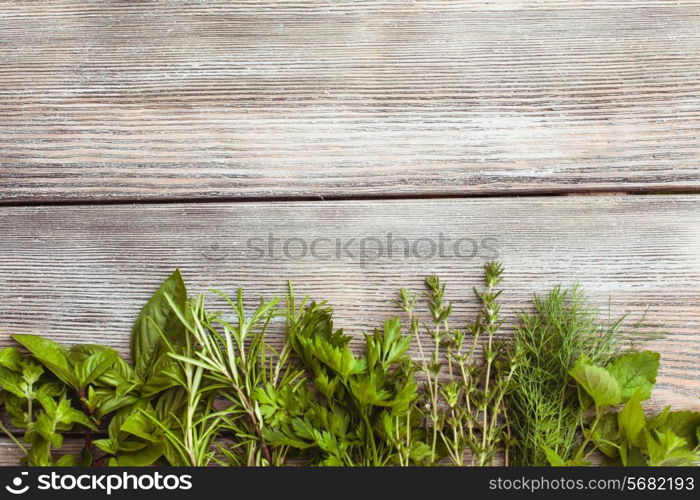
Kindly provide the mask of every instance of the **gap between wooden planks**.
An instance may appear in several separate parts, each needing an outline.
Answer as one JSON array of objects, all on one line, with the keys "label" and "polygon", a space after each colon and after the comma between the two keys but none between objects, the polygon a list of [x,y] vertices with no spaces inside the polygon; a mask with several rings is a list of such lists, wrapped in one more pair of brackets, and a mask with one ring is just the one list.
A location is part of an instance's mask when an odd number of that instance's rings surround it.
[{"label": "gap between wooden planks", "polygon": [[[398,288],[406,285],[421,292],[423,276],[435,271],[448,285],[448,298],[455,301],[454,326],[468,324],[478,308],[470,287],[480,284],[481,266],[497,252],[506,269],[503,299],[507,322],[503,334],[511,333],[515,311],[528,307],[532,292],[545,292],[557,283],[581,282],[596,302],[615,315],[629,311],[632,323],[649,307],[648,319],[667,335],[647,346],[662,353],[662,367],[652,405],[698,409],[700,334],[700,196],[661,196],[516,198],[457,200],[154,205],[117,205],[54,207],[5,207],[0,212],[0,345],[11,345],[10,333],[36,333],[65,343],[100,342],[127,353],[131,323],[157,284],[179,265],[194,295],[216,286],[232,294],[241,285],[251,306],[260,294],[283,296],[287,279],[294,282],[298,293],[329,300],[337,312],[337,325],[357,337],[399,313],[392,301]],[[462,258],[455,257],[446,242],[443,256],[426,257],[432,241],[438,244],[441,239],[469,238],[477,243],[476,257],[468,258],[471,240],[462,240]],[[320,258],[300,257],[300,247],[322,237],[347,247],[338,258],[328,256],[329,245],[316,247]],[[394,254],[371,257],[390,234],[395,241],[403,238],[417,249],[406,258],[398,245]],[[358,253],[361,237],[367,244],[364,262]],[[280,321],[272,331],[281,339]],[[269,234],[275,239],[268,250]]]},{"label": "gap between wooden planks", "polygon": [[0,203],[127,200],[507,194],[613,190],[642,191],[700,190],[700,52],[700,2],[647,0],[498,0],[303,2],[267,0],[256,2],[112,2],[98,5],[85,1],[0,2]]}]

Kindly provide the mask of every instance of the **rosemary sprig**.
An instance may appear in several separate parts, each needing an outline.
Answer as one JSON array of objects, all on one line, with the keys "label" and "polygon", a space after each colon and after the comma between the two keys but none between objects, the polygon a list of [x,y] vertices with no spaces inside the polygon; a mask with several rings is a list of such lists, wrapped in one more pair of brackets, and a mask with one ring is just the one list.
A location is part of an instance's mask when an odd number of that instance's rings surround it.
[{"label": "rosemary sprig", "polygon": [[232,464],[253,466],[266,465],[284,465],[286,448],[272,449],[264,438],[265,423],[261,406],[272,391],[296,383],[301,374],[298,370],[291,369],[288,363],[289,347],[285,346],[279,354],[265,342],[267,328],[276,311],[277,299],[267,302],[262,300],[250,317],[246,316],[243,304],[243,292],[239,288],[235,301],[222,292],[217,292],[231,307],[235,315],[235,324],[225,320],[220,313],[209,313],[205,310],[203,295],[190,303],[187,313],[178,310],[176,304],[171,304],[192,338],[192,352],[185,355],[172,352],[171,357],[204,372],[204,376],[213,383],[218,395],[226,399],[229,405],[220,415],[222,428],[232,432],[235,444],[227,448],[221,448],[223,453]]}]

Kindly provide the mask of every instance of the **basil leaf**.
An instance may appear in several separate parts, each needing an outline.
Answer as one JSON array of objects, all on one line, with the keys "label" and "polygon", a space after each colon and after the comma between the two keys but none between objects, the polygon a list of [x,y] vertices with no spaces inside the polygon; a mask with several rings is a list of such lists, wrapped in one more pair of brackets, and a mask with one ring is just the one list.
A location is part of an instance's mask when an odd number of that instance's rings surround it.
[{"label": "basil leaf", "polygon": [[166,279],[142,309],[133,326],[130,344],[131,353],[136,373],[141,379],[146,380],[153,375],[155,364],[164,349],[164,345],[161,335],[162,331],[168,341],[174,344],[179,344],[183,342],[185,335],[185,328],[168,302],[166,296],[169,296],[172,300],[181,310],[185,310],[187,297],[186,287],[178,268],[171,276]]},{"label": "basil leaf", "polygon": [[128,466],[147,466],[151,465],[163,455],[163,445],[153,445],[151,446],[147,446],[137,451],[117,454],[117,456],[110,460],[109,465],[112,466],[119,466],[123,467]]},{"label": "basil leaf", "polygon": [[98,378],[116,362],[119,356],[117,352],[109,348],[102,348],[87,358],[75,366],[75,374],[80,384],[83,389]]},{"label": "basil leaf", "polygon": [[99,439],[93,440],[92,444],[97,448],[102,451],[108,454],[113,455],[117,453],[116,444],[112,439],[102,438],[104,439]]},{"label": "basil leaf", "polygon": [[180,367],[176,360],[164,352],[153,362],[153,368],[149,377],[142,387],[141,392],[142,397],[150,397],[178,384],[177,379],[173,376],[179,371]]},{"label": "basil leaf", "polygon": [[53,464],[53,466],[66,467],[71,467],[76,465],[76,460],[74,456],[69,454],[66,454],[59,457]]}]

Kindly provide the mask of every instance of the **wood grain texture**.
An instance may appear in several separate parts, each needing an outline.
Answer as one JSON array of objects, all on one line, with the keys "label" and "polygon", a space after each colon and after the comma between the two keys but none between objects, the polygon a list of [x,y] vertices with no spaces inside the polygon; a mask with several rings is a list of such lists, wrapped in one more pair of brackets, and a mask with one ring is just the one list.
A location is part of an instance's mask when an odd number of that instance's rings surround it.
[{"label": "wood grain texture", "polygon": [[[19,465],[20,461],[24,456],[23,452],[9,439],[5,437],[0,437],[0,467],[9,466],[15,466]],[[71,454],[77,457],[79,461],[81,448],[83,444],[82,440],[78,438],[68,437],[65,440],[60,452],[55,455],[59,456],[62,454]]]},{"label": "wood grain texture", "polygon": [[695,190],[700,188],[700,2],[648,0],[328,1],[249,0],[230,2],[0,2],[0,202],[91,200],[311,197],[660,190]]},{"label": "wood grain texture", "polygon": [[[48,207],[5,207],[0,212],[0,345],[9,345],[12,333],[38,333],[66,343],[101,342],[127,352],[131,323],[152,291],[176,266],[180,266],[194,294],[217,286],[230,293],[242,286],[251,305],[260,294],[283,296],[287,280],[294,281],[298,293],[328,299],[337,309],[337,324],[357,337],[399,313],[391,302],[398,287],[406,286],[422,291],[422,277],[436,271],[448,284],[448,296],[455,301],[454,325],[466,325],[478,309],[470,288],[479,283],[483,262],[496,256],[506,265],[504,311],[508,319],[504,332],[512,331],[514,311],[528,307],[532,292],[544,292],[557,283],[578,280],[588,289],[592,300],[606,307],[609,296],[612,315],[629,311],[635,321],[649,305],[648,320],[668,335],[648,346],[663,353],[663,365],[654,402],[698,409],[700,337],[700,196],[673,196],[563,197],[476,200],[139,205]],[[457,238],[472,238],[477,248],[473,258],[470,240],[460,240],[460,258],[453,254]],[[299,253],[302,246],[315,242],[317,258]],[[394,239],[394,255],[387,255],[387,235]],[[359,257],[360,238],[365,238],[366,260]],[[412,246],[407,257],[403,253],[402,237]],[[340,259],[334,255],[337,241],[341,246]],[[431,258],[430,239],[437,246]],[[269,233],[275,238],[268,252]],[[442,233],[442,257],[438,249]],[[379,241],[385,249],[378,255]]]}]

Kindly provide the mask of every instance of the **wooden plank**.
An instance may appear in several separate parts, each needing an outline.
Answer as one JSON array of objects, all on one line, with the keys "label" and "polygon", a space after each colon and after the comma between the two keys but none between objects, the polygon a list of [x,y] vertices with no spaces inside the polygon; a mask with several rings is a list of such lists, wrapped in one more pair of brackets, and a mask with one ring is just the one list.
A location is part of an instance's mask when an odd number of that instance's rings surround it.
[{"label": "wooden plank", "polygon": [[253,0],[242,2],[0,2],[0,202],[155,199],[317,197],[650,190],[697,190],[700,186],[700,1],[580,0],[319,1]]},{"label": "wooden plank", "polygon": [[[3,436],[0,436],[0,467],[9,466],[16,466],[20,464],[20,460],[24,457],[24,453],[9,439]],[[63,454],[73,454],[80,461],[80,453],[83,443],[81,438],[67,437],[60,451],[55,454],[55,456],[59,456]]]},{"label": "wooden plank", "polygon": [[[287,279],[295,282],[298,293],[328,299],[337,309],[337,324],[358,337],[399,312],[391,302],[398,287],[409,286],[420,292],[423,276],[436,271],[448,284],[448,296],[455,301],[454,325],[466,325],[474,316],[477,307],[470,288],[479,283],[481,265],[496,255],[506,265],[504,313],[508,318],[504,333],[512,331],[514,311],[528,307],[532,292],[544,292],[557,283],[579,281],[589,290],[592,300],[606,307],[609,295],[612,315],[627,311],[636,319],[649,305],[649,320],[668,336],[649,345],[663,353],[663,364],[655,403],[698,408],[700,333],[700,196],[559,197],[416,201],[328,202],[40,207],[3,207],[0,212],[0,345],[9,345],[12,333],[37,333],[67,343],[102,342],[127,352],[131,323],[160,280],[180,265],[193,294],[217,287],[229,292],[244,286],[251,305],[260,294],[283,296]],[[476,256],[469,259],[473,245],[466,239],[460,241],[461,259],[452,250],[459,237],[476,241]],[[299,253],[303,243],[310,247],[314,240],[317,258]],[[403,255],[402,237],[412,246],[407,257]],[[394,254],[386,251],[389,234],[394,241]],[[436,255],[430,256],[430,241],[435,242]],[[442,233],[443,256],[437,252]],[[386,248],[379,256],[378,241]],[[278,336],[282,321],[274,324]],[[365,254],[358,252],[364,240]],[[338,259],[335,246],[342,248]]]}]

